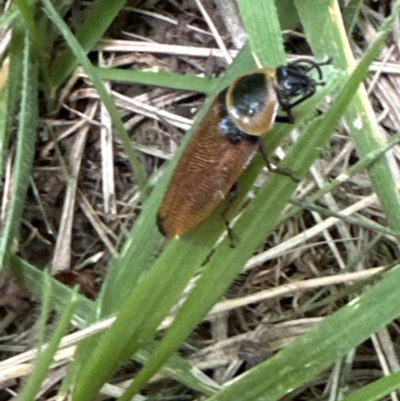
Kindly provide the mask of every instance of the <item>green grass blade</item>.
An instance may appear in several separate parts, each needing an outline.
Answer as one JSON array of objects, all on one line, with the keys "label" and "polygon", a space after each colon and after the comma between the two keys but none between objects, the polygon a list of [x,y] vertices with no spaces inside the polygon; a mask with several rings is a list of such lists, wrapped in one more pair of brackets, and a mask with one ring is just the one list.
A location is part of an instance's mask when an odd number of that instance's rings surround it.
[{"label": "green grass blade", "polygon": [[292,0],[281,0],[275,3],[277,10],[282,31],[295,30],[300,26],[300,22],[299,17],[296,11]]},{"label": "green grass blade", "polygon": [[0,90],[0,164],[1,172],[4,172],[3,167],[5,163],[5,157],[9,139],[7,133],[7,110],[8,90],[8,86],[6,82],[5,85]]},{"label": "green grass blade", "polygon": [[24,40],[25,34],[18,19],[13,18],[14,26],[13,26],[9,58],[9,66],[7,71],[5,65],[2,66],[3,72],[6,76],[6,80],[5,85],[2,89],[2,97],[5,102],[4,109],[5,118],[3,118],[0,135],[0,171],[3,176],[4,172],[5,160],[7,152],[16,110],[18,102],[20,101],[22,68],[24,57]]},{"label": "green grass blade", "polygon": [[12,35],[9,50],[9,64],[8,69],[5,64],[7,62],[3,60],[2,71],[2,79],[5,79],[4,87],[1,88],[2,108],[4,104],[4,114],[2,117],[0,136],[0,174],[4,175],[5,160],[7,156],[9,143],[15,120],[15,115],[21,95],[22,74],[22,70],[24,63],[24,46],[25,30],[17,9],[11,6],[11,9],[0,17],[1,27],[9,23],[12,28]]},{"label": "green grass blade", "polygon": [[206,93],[211,93],[215,91],[218,86],[218,80],[203,77],[165,72],[156,72],[158,73],[136,70],[129,70],[114,68],[94,67],[95,72],[97,73],[100,79],[105,80],[133,83],[138,83],[148,85],[153,85],[178,89],[196,91]]},{"label": "green grass blade", "polygon": [[[63,313],[68,307],[71,298],[76,296],[76,303],[75,310],[72,321],[74,325],[80,328],[86,328],[89,323],[93,321],[96,314],[96,303],[79,294],[74,295],[74,290],[52,278],[52,282],[51,307],[56,309],[59,313]],[[37,269],[23,260],[12,254],[10,262],[10,267],[23,284],[34,294],[40,298],[43,294],[47,277],[46,272]],[[192,371],[187,361],[179,356],[174,356],[166,367],[168,375],[183,383],[189,387],[206,394],[211,395],[215,393],[215,389],[213,385],[207,384],[196,376]],[[151,342],[144,345],[144,349],[139,351],[135,358],[139,362],[143,363],[147,360],[149,351],[154,349],[155,343]],[[66,384],[65,388],[70,387]]]},{"label": "green grass blade", "polygon": [[[18,78],[22,81],[21,91],[22,91],[20,106],[20,119],[17,137],[16,153],[13,173],[11,193],[9,205],[0,237],[0,266],[3,267],[10,255],[12,242],[18,234],[26,192],[29,184],[31,167],[32,167],[35,145],[37,125],[37,90],[38,80],[36,60],[33,55],[31,45],[27,34],[24,41],[24,45],[22,65],[22,72],[18,67],[17,71],[21,71],[22,76]],[[16,99],[17,94],[13,93],[10,97],[13,104]],[[13,86],[13,92],[17,88]]]},{"label": "green grass blade", "polygon": [[386,376],[367,385],[360,389],[355,391],[350,395],[344,398],[343,401],[377,401],[388,395],[389,393],[399,389],[400,387],[400,372],[397,372],[390,375]]},{"label": "green grass blade", "polygon": [[49,316],[50,308],[51,292],[53,291],[50,276],[46,274],[43,296],[43,304],[39,323],[39,327],[42,333],[42,337],[38,349],[38,353],[34,363],[34,368],[18,398],[19,401],[26,401],[35,400],[40,388],[46,377],[55,354],[62,338],[66,334],[73,315],[77,299],[76,296],[76,292],[74,292],[62,314],[55,330],[47,344],[44,343],[44,333],[46,329],[46,324]]},{"label": "green grass blade", "polygon": [[[112,1],[106,0],[99,0],[94,2],[87,18],[83,24],[79,28],[76,35],[76,39],[79,44],[84,55],[89,52],[101,38],[125,4],[127,0],[116,0]],[[82,64],[81,60],[76,55],[76,51],[73,46],[70,45],[71,48],[67,50],[58,57],[55,63],[54,70],[53,81],[57,89],[68,76],[72,73],[73,69],[77,66],[78,62]]]},{"label": "green grass blade", "polygon": [[263,66],[277,67],[279,65],[286,64],[286,60],[278,15],[274,1],[268,0],[255,0],[249,1],[243,0],[239,0],[238,3],[245,28],[249,35],[249,39],[252,50]]},{"label": "green grass blade", "polygon": [[[19,280],[34,294],[39,297],[43,294],[43,290],[45,283],[46,277],[44,272],[36,268],[16,255],[12,255],[10,259],[10,267]],[[74,316],[74,324],[78,327],[83,328],[87,326],[90,319],[94,314],[94,302],[81,295],[77,294],[77,303]],[[62,311],[66,309],[69,301],[71,299],[73,290],[55,279],[53,279],[53,289],[51,303],[52,307],[61,313]]]},{"label": "green grass blade", "polygon": [[0,15],[0,28],[3,28],[8,27],[12,25],[14,20],[18,17],[19,13],[17,9],[13,8],[10,8],[5,12]]},{"label": "green grass blade", "polygon": [[346,6],[343,11],[343,19],[347,35],[350,36],[352,33],[362,6],[364,1],[360,0],[351,0]]},{"label": "green grass blade", "polygon": [[45,42],[41,36],[37,25],[38,19],[34,17],[37,12],[37,6],[36,2],[30,2],[30,3],[26,0],[15,0],[14,2],[17,7],[23,20],[23,24],[28,33],[33,46],[33,50],[41,70],[41,76],[45,81],[48,89],[51,87],[49,69],[47,59],[48,61],[48,56],[43,45]]},{"label": "green grass blade", "polygon": [[139,349],[143,341],[149,340],[163,319],[178,300],[187,282],[195,273],[196,265],[189,265],[183,266],[176,264],[165,271],[163,263],[158,262],[151,269],[132,290],[131,294],[119,313],[115,322],[98,341],[98,345],[93,349],[91,357],[83,364],[79,374],[79,380],[73,392],[73,399],[77,401],[92,400],[104,383],[121,363],[125,361]]},{"label": "green grass blade", "polygon": [[[337,3],[332,1],[330,8],[324,6],[324,2],[315,2],[311,0],[300,0],[295,2],[314,53],[317,57],[331,56],[336,66],[347,71],[353,70],[355,63],[342,21],[340,19],[340,12]],[[363,157],[375,149],[381,147],[385,139],[378,135],[380,130],[366,92],[365,88],[361,85],[352,101],[345,115],[346,121],[360,157]],[[400,207],[400,195],[386,155],[381,157],[368,169],[374,190],[378,196],[383,210],[391,227],[398,232],[400,227],[400,215],[398,211]],[[386,35],[390,32],[393,21],[400,12],[400,5],[397,0],[392,6],[392,13],[385,21],[375,38],[372,46],[380,49]],[[376,50],[367,56],[373,58],[379,56]],[[309,18],[309,9],[313,9],[313,19]]]},{"label": "green grass blade", "polygon": [[324,319],[322,323],[298,339],[290,346],[252,370],[219,394],[209,399],[212,401],[231,400],[233,396],[237,401],[247,400],[256,400],[262,397],[271,401],[277,400],[313,377],[370,336],[399,315],[400,305],[400,297],[396,289],[397,276],[400,280],[400,269],[398,268],[387,277],[354,301],[334,314]]},{"label": "green grass blade", "polygon": [[110,95],[107,91],[102,82],[96,73],[94,68],[87,56],[86,57],[85,51],[80,45],[77,39],[66,24],[55,10],[50,0],[41,0],[48,14],[54,23],[63,35],[73,52],[76,58],[82,66],[92,82],[111,117],[113,122],[122,141],[135,174],[140,190],[144,191],[147,184],[147,180],[146,175],[138,157],[138,153],[133,147],[129,136],[119,115],[118,110],[113,101]]}]

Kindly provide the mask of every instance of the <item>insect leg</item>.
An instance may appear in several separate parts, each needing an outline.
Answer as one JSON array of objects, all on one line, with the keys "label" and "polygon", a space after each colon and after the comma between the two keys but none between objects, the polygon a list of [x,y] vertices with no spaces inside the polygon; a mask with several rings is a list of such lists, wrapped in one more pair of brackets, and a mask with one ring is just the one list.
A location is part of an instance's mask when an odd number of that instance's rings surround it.
[{"label": "insect leg", "polygon": [[286,113],[288,113],[288,115],[282,116],[277,115],[275,118],[275,122],[282,123],[294,123],[295,120],[290,111],[290,110]]},{"label": "insect leg", "polygon": [[232,206],[235,202],[237,200],[239,191],[238,190],[238,183],[235,183],[229,192],[229,196],[227,204],[225,208],[222,212],[221,215],[224,221],[229,239],[230,244],[229,244],[231,248],[235,248],[236,247],[236,243],[234,234],[233,230],[230,226],[230,222],[228,216],[229,213],[232,208]]},{"label": "insect leg", "polygon": [[290,178],[295,182],[297,183],[301,181],[299,178],[294,175],[291,171],[277,167],[273,167],[270,161],[268,153],[266,148],[263,142],[261,140],[260,143],[260,152],[264,160],[269,171],[273,172],[274,173],[286,176]]}]

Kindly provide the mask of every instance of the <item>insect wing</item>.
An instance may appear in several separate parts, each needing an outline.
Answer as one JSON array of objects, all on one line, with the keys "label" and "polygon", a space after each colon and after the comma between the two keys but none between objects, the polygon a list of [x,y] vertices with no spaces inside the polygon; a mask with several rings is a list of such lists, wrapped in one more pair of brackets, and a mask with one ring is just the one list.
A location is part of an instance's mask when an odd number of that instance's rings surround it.
[{"label": "insect wing", "polygon": [[238,131],[237,140],[232,139],[232,132],[227,134],[227,129],[237,129],[229,119],[223,103],[223,99],[220,95],[214,101],[210,109],[191,138],[174,172],[161,206],[158,213],[158,224],[161,232],[168,237],[179,236],[195,226],[210,214],[228,193],[258,149],[259,145],[258,138],[249,136]]}]

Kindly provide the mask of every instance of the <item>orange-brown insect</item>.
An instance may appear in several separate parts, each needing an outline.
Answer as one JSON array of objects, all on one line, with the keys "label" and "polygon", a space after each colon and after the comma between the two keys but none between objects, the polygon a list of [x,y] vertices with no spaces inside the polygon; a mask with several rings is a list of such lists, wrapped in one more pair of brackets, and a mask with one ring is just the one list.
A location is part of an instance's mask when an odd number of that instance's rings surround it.
[{"label": "orange-brown insect", "polygon": [[[234,185],[257,151],[261,150],[268,167],[270,167],[260,136],[269,131],[275,122],[294,122],[291,109],[314,94],[317,86],[324,83],[316,81],[307,74],[315,68],[321,81],[322,72],[319,64],[307,59],[302,59],[274,69],[265,68],[240,76],[226,89],[219,94],[188,143],[174,172],[158,212],[157,221],[160,232],[167,237],[177,237],[190,230],[207,217],[225,197]],[[279,106],[285,115],[277,116]],[[289,173],[275,169],[275,171],[291,176]]]}]

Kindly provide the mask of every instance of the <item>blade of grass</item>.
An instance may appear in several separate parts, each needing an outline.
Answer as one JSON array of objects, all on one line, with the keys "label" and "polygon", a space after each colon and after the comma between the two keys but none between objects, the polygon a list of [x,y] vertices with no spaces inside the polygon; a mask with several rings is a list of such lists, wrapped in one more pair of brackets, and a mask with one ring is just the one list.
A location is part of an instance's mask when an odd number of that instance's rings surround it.
[{"label": "blade of grass", "polygon": [[400,372],[397,372],[390,375],[384,377],[373,382],[354,392],[350,395],[344,398],[343,401],[377,401],[382,399],[390,393],[400,388]]},{"label": "blade of grass", "polygon": [[[9,97],[8,94],[8,84],[5,80],[4,82],[0,82],[0,164],[1,178],[4,172],[3,167],[5,165],[5,161],[6,151],[8,147],[9,137],[7,130],[7,126],[8,114],[7,112],[8,108],[8,103],[7,101]],[[8,66],[3,66],[0,74],[9,76]]]},{"label": "blade of grass", "polygon": [[2,13],[0,16],[0,28],[7,28],[13,25],[13,21],[18,17],[19,13],[17,9],[10,7],[7,11]]},{"label": "blade of grass", "polygon": [[[286,63],[282,36],[280,33],[279,19],[274,1],[256,0],[249,1],[243,0],[238,0],[240,11],[245,28],[248,34],[251,47],[254,54],[260,61],[262,66],[268,66],[275,67]],[[268,46],[268,52],[265,51],[266,46]]]},{"label": "blade of grass", "polygon": [[37,5],[36,2],[30,2],[29,4],[27,0],[15,0],[14,2],[18,9],[23,20],[24,25],[25,29],[29,32],[29,37],[32,43],[34,53],[37,59],[41,69],[42,74],[41,75],[45,81],[48,90],[51,86],[50,81],[50,75],[47,61],[48,57],[45,53],[45,50],[43,46],[43,40],[40,35],[36,24],[37,20],[35,17]]},{"label": "blade of grass", "polygon": [[323,216],[334,217],[349,224],[352,224],[359,227],[364,227],[369,230],[374,232],[392,236],[400,238],[400,232],[396,232],[387,227],[369,220],[365,220],[361,218],[354,217],[345,215],[339,212],[336,212],[324,207],[319,206],[309,202],[296,198],[292,198],[289,202],[296,206],[297,206],[298,210],[309,210],[314,211],[318,213]]},{"label": "blade of grass", "polygon": [[147,183],[146,175],[138,157],[138,153],[133,147],[129,136],[119,115],[118,109],[95,71],[93,66],[76,38],[72,33],[69,28],[56,11],[50,0],[40,0],[49,16],[62,34],[72,50],[76,58],[82,66],[99,94],[101,100],[107,109],[122,141],[137,180],[140,190],[144,193]]},{"label": "blade of grass", "polygon": [[211,401],[231,400],[233,396],[237,401],[257,400],[261,397],[270,401],[277,400],[312,378],[339,358],[348,352],[393,319],[399,316],[400,297],[396,289],[397,276],[400,280],[400,269],[398,268],[387,277],[362,295],[334,314],[326,318],[318,326],[299,338],[291,345],[244,375],[237,381],[215,396],[210,398]]},{"label": "blade of grass", "polygon": [[[196,375],[186,361],[176,354],[165,368],[167,374],[189,387],[208,395],[215,394],[215,385],[207,383]],[[29,290],[38,297],[43,295],[46,277],[46,272],[37,269],[25,261],[14,255],[11,255],[10,265],[14,273]],[[76,306],[72,321],[74,325],[82,329],[87,327],[95,315],[96,311],[96,306],[94,302],[79,294],[76,294]],[[52,285],[53,289],[51,299],[51,307],[56,309],[59,313],[63,313],[68,307],[70,299],[74,296],[74,291],[58,281],[52,278]],[[148,357],[149,351],[155,348],[155,342],[151,342],[144,344],[142,349],[135,356],[135,360],[144,363]],[[68,388],[67,384],[64,388]]]},{"label": "blade of grass", "polygon": [[51,299],[53,290],[50,276],[47,272],[45,281],[41,314],[39,321],[39,326],[41,333],[41,338],[38,349],[38,353],[34,365],[32,372],[18,398],[19,401],[24,401],[35,400],[40,388],[46,377],[55,354],[62,338],[66,334],[73,315],[77,299],[77,295],[76,290],[72,295],[58,322],[55,330],[47,344],[45,344],[45,337],[46,325],[50,311]]},{"label": "blade of grass", "polygon": [[278,14],[281,28],[284,31],[292,31],[298,28],[300,24],[299,16],[298,16],[297,12],[294,12],[295,8],[292,0],[280,0],[279,2],[275,2],[277,9]]},{"label": "blade of grass", "polygon": [[[309,196],[301,200],[312,203],[321,198],[322,196],[331,191],[336,187],[341,184],[349,178],[369,167],[379,157],[384,154],[393,147],[400,142],[400,133],[397,133],[384,144],[380,147],[372,151],[365,156],[359,159],[354,165],[349,168],[347,172],[343,173],[339,176],[310,196]],[[282,221],[286,220],[297,213],[301,208],[295,206],[287,210],[282,218]],[[386,228],[392,235],[397,236],[396,231]]]},{"label": "blade of grass", "polygon": [[362,6],[364,1],[360,0],[351,0],[346,6],[343,11],[343,19],[347,35],[349,37],[352,33]]},{"label": "blade of grass", "polygon": [[[188,388],[193,389],[204,394],[204,395],[211,396],[217,393],[223,387],[212,380],[206,374],[192,366],[191,362],[183,358],[177,354],[174,354],[160,372],[163,373],[183,384],[185,384]],[[135,355],[135,359],[143,364],[147,362],[149,356],[155,349],[158,344],[156,341],[153,341],[146,346],[145,346]]]},{"label": "blade of grass", "polygon": [[152,72],[136,70],[128,70],[115,68],[93,67],[100,79],[105,80],[133,83],[138,83],[148,85],[154,85],[164,87],[168,87],[176,89],[195,91],[206,93],[213,93],[219,85],[218,83],[218,79],[213,79],[191,75],[187,75],[165,72]]},{"label": "blade of grass", "polygon": [[82,363],[79,373],[79,379],[73,391],[73,400],[78,401],[91,400],[98,392],[102,386],[120,364],[124,362],[139,349],[144,341],[149,340],[163,319],[178,300],[189,279],[193,276],[197,268],[197,264],[177,263],[166,270],[161,256],[149,272],[142,278],[124,304],[121,309],[114,324],[99,338],[97,346],[91,348],[91,356]]},{"label": "blade of grass", "polygon": [[[21,87],[20,118],[17,139],[16,151],[11,188],[11,194],[6,212],[6,215],[0,238],[0,264],[1,268],[8,264],[8,259],[10,255],[13,241],[19,232],[20,224],[24,202],[29,183],[35,147],[37,120],[37,87],[38,83],[37,68],[36,61],[33,55],[31,45],[28,36],[25,34],[23,49],[22,69],[16,68],[22,75],[18,78],[22,83]],[[18,88],[14,84],[10,90],[9,102],[14,104],[18,96],[14,91]],[[20,34],[18,31],[18,48],[20,44]],[[14,54],[15,58],[19,59],[18,55]],[[15,106],[11,111],[15,110]]]},{"label": "blade of grass", "polygon": [[10,7],[7,11],[0,16],[0,27],[4,29],[12,26],[11,43],[9,49],[9,65],[6,64],[7,58],[2,60],[1,73],[1,78],[2,83],[1,88],[2,105],[5,116],[0,117],[2,118],[0,128],[0,175],[4,174],[5,159],[7,154],[8,147],[11,134],[15,120],[15,115],[21,92],[22,76],[22,67],[24,64],[24,39],[26,31],[18,9],[14,7]]},{"label": "blade of grass", "polygon": [[[10,259],[10,266],[12,270],[21,282],[34,294],[39,297],[40,297],[43,292],[46,277],[44,272],[36,268],[16,255],[12,255]],[[77,327],[82,328],[86,327],[90,321],[90,317],[94,315],[95,306],[93,302],[82,295],[78,294],[74,316],[74,323]],[[51,303],[52,307],[59,311],[60,313],[67,308],[68,303],[72,296],[72,289],[54,279],[52,285],[54,289],[52,296]]]},{"label": "blade of grass", "polygon": [[[300,1],[296,0],[295,3],[314,54],[320,57],[324,55],[332,56],[334,62],[337,67],[347,71],[353,71],[355,63],[342,21],[339,7],[336,1],[331,1],[329,8],[321,6],[323,2],[315,2],[311,0]],[[381,147],[385,140],[380,134],[380,129],[370,102],[367,95],[365,88],[361,86],[350,104],[345,116],[349,129],[350,134],[355,143],[359,156],[363,157],[375,149]],[[400,225],[400,195],[396,184],[396,180],[391,170],[388,159],[389,155],[383,155],[372,164],[368,169],[374,190],[378,196],[383,210],[393,230],[399,231]],[[390,32],[392,21],[396,12],[399,13],[399,3],[397,0],[392,6],[392,13],[390,18],[385,21],[373,42],[380,41]],[[309,15],[309,9],[313,9],[313,19]]]},{"label": "blade of grass", "polygon": [[[87,54],[101,38],[107,29],[126,3],[126,0],[115,0],[110,2],[109,0],[99,0],[94,2],[88,15],[85,21],[78,29],[76,35],[76,39],[79,44],[83,54]],[[76,51],[72,45],[59,56],[56,61],[54,67],[53,81],[56,89],[58,88],[73,70],[77,66],[78,62],[82,64],[80,58],[76,57]]]}]

